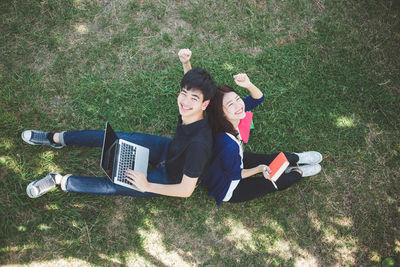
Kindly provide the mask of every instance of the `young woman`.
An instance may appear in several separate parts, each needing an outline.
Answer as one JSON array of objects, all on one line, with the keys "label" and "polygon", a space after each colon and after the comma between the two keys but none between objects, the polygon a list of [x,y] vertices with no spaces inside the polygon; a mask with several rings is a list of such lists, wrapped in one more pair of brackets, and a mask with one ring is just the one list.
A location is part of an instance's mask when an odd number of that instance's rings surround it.
[{"label": "young woman", "polygon": [[[210,196],[214,196],[218,205],[223,201],[230,202],[241,202],[250,200],[278,190],[282,190],[290,186],[303,177],[314,175],[320,172],[321,167],[318,163],[322,160],[322,155],[317,152],[311,151],[300,153],[285,153],[285,155],[292,166],[287,168],[284,174],[274,184],[269,178],[269,170],[268,166],[278,154],[256,154],[243,152],[241,136],[238,131],[239,121],[245,117],[245,112],[256,108],[264,99],[263,93],[253,84],[250,81],[246,74],[239,74],[234,76],[235,83],[239,86],[245,88],[249,91],[250,95],[243,99],[238,96],[234,89],[224,85],[218,87],[216,93],[207,110],[213,132],[214,140],[214,156],[213,161],[207,173],[202,181],[208,188]],[[259,176],[251,177],[257,174],[261,174]]]}]

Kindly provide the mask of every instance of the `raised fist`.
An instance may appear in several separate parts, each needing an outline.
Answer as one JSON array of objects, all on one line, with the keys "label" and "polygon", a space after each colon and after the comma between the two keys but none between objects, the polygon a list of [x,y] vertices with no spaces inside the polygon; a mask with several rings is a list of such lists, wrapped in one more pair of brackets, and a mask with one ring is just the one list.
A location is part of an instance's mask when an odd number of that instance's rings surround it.
[{"label": "raised fist", "polygon": [[233,76],[234,80],[237,85],[241,87],[246,88],[250,87],[253,84],[250,81],[250,80],[247,75],[248,74],[243,73],[239,73],[239,74]]},{"label": "raised fist", "polygon": [[182,64],[184,64],[188,62],[189,61],[192,54],[192,51],[189,49],[181,49],[178,53],[179,58]]}]

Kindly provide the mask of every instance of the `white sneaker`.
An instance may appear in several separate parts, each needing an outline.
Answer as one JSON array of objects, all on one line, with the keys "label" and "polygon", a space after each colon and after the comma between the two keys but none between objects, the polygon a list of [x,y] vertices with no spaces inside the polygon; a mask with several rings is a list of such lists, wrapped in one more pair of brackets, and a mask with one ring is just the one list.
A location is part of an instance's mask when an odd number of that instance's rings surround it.
[{"label": "white sneaker", "polygon": [[48,173],[45,177],[39,180],[34,181],[29,184],[26,189],[27,195],[31,198],[37,198],[48,192],[52,188],[56,187],[56,183],[55,179],[56,173]]},{"label": "white sneaker", "polygon": [[35,130],[25,130],[21,135],[22,139],[27,143],[33,145],[47,145],[51,146],[55,148],[61,148],[64,146],[63,145],[55,143],[52,143],[48,140],[47,135],[50,132],[46,132]]},{"label": "white sneaker", "polygon": [[307,165],[295,166],[288,167],[285,171],[285,173],[289,173],[290,172],[294,169],[300,169],[302,172],[302,177],[306,177],[311,176],[318,174],[321,170],[322,168],[320,164],[315,164],[311,165]]},{"label": "white sneaker", "polygon": [[314,151],[309,151],[305,152],[299,153],[294,153],[299,156],[299,162],[298,160],[297,164],[307,164],[311,165],[320,163],[321,162],[323,158],[321,154],[321,153]]}]

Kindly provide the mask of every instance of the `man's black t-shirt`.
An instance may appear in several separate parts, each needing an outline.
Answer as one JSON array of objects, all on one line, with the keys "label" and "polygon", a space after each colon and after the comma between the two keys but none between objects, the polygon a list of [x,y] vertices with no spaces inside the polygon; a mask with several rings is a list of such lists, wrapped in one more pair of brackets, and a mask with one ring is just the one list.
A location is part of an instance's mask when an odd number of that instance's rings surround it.
[{"label": "man's black t-shirt", "polygon": [[194,178],[201,177],[206,170],[211,160],[212,146],[212,134],[207,117],[199,121],[186,125],[182,124],[181,116],[179,116],[178,123],[174,137],[169,144],[166,163],[167,177],[170,184],[176,184],[181,182],[183,174],[187,175],[189,177]]}]

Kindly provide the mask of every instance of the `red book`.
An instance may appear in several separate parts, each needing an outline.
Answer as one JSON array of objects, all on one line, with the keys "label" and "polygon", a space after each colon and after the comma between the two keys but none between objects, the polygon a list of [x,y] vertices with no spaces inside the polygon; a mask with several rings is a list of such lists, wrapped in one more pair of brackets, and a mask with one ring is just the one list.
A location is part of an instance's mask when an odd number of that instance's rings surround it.
[{"label": "red book", "polygon": [[273,160],[269,166],[271,173],[269,173],[270,179],[274,182],[276,182],[289,165],[289,163],[283,152],[280,152],[277,157]]},{"label": "red book", "polygon": [[253,113],[251,112],[246,112],[246,116],[242,119],[241,119],[239,123],[238,128],[241,138],[245,144],[246,143],[247,143],[249,139],[250,129],[251,129]]}]

